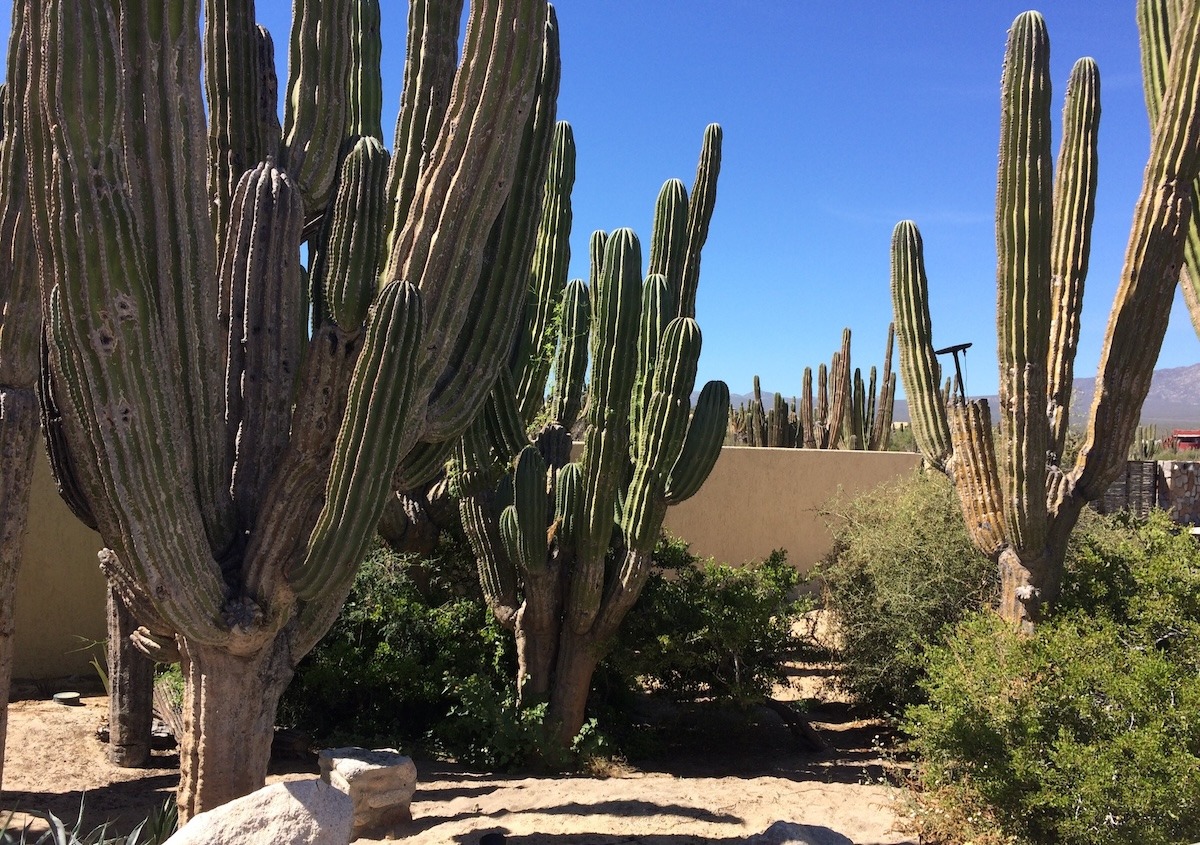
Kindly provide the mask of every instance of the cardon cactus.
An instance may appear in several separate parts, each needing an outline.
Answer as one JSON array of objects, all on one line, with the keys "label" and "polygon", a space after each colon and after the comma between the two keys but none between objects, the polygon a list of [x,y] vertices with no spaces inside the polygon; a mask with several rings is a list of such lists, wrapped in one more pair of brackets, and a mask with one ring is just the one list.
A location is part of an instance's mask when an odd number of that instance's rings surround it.
[{"label": "cardon cactus", "polygon": [[0,758],[3,754],[14,639],[13,602],[25,535],[38,425],[37,385],[39,364],[40,312],[36,256],[29,226],[26,174],[27,164],[23,121],[30,43],[24,11],[18,3],[14,9],[12,34],[7,60],[7,77],[0,99],[0,232]]},{"label": "cardon cactus", "polygon": [[[928,462],[946,471],[957,487],[968,529],[976,547],[998,563],[1002,584],[1001,613],[1015,625],[1031,630],[1060,590],[1066,541],[1084,503],[1101,497],[1124,463],[1163,338],[1192,216],[1191,186],[1200,168],[1200,3],[1178,4],[1177,25],[1170,36],[1170,65],[1162,75],[1160,107],[1120,282],[1108,325],[1085,442],[1073,468],[1058,465],[1065,441],[1083,283],[1086,274],[1095,189],[1099,80],[1095,63],[1083,58],[1073,68],[1064,106],[1064,128],[1055,181],[1051,185],[1049,43],[1043,18],[1033,11],[1019,16],[1010,31],[1002,81],[1002,116],[997,198],[998,322],[1000,373],[999,439],[994,438],[991,411],[985,400],[964,401],[943,396],[933,348],[921,238],[913,222],[896,226],[892,248],[893,299],[901,351],[901,368],[917,442]],[[1142,48],[1151,65],[1164,59],[1164,29],[1143,28]],[[1175,0],[1156,0],[1160,13]]]},{"label": "cardon cactus", "polygon": [[[844,327],[840,350],[834,353],[830,366],[819,365],[815,400],[811,368],[805,367],[800,400],[788,406],[780,393],[775,394],[772,410],[764,410],[759,379],[754,377],[754,399],[744,417],[748,432],[747,445],[757,446],[834,449],[844,445],[847,449],[885,451],[889,445],[896,377],[891,369],[894,329],[889,325],[882,378],[877,381],[876,367],[871,367],[869,384],[864,384],[860,370],[855,370],[851,379],[850,359],[851,330]],[[731,425],[739,424],[731,409]]]},{"label": "cardon cactus", "polygon": [[[523,279],[494,272],[499,265],[527,261],[554,116],[558,63],[555,27],[545,0],[482,0],[472,3],[459,67],[455,61],[462,0],[416,0],[409,4],[410,37],[395,155],[385,151],[380,134],[379,0],[295,1],[285,117],[277,121],[271,37],[254,23],[252,0],[206,2],[202,34],[199,0],[140,0],[100,5],[73,0],[19,1],[12,54],[24,56],[28,179],[47,339],[46,414],[56,472],[73,507],[94,520],[109,550],[102,558],[107,575],[145,628],[144,645],[177,643],[186,682],[180,811],[185,817],[258,787],[265,777],[276,703],[296,663],[333,623],[397,474],[412,471],[444,442],[457,440],[484,401],[504,361],[522,305]],[[312,260],[301,266],[303,241]]]},{"label": "cardon cactus", "polygon": [[[565,259],[533,277],[556,276],[560,280],[540,288],[562,302],[555,379],[546,422],[527,440],[524,429],[533,419],[531,396],[544,395],[545,374],[499,381],[484,412],[462,442],[458,474],[462,522],[478,560],[483,590],[499,621],[516,631],[519,658],[518,691],[521,704],[548,702],[547,718],[564,749],[582,726],[593,669],[644,586],[667,507],[693,496],[712,469],[725,436],[730,395],[723,382],[708,382],[692,412],[690,400],[700,352],[700,332],[693,316],[700,250],[707,233],[719,163],[721,129],[709,126],[691,199],[681,182],[669,181],[658,198],[648,275],[643,278],[641,244],[629,229],[592,236],[592,279],[565,284]],[[577,414],[588,350],[592,360],[583,454],[572,462],[568,430]],[[518,345],[513,374],[529,373],[533,356],[547,358],[540,320],[530,322],[531,339]],[[570,233],[561,228],[553,235],[563,240]],[[520,415],[520,398],[526,397],[525,416]]]}]

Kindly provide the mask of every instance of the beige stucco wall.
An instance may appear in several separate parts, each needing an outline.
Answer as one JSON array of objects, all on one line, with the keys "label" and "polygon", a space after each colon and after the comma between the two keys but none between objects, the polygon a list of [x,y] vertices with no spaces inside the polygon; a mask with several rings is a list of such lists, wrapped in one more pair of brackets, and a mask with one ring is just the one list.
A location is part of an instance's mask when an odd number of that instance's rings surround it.
[{"label": "beige stucco wall", "polygon": [[[790,563],[807,572],[832,546],[832,531],[828,517],[820,512],[839,493],[852,496],[912,470],[920,462],[916,454],[753,448],[725,448],[707,482],[693,498],[668,510],[665,526],[671,533],[688,541],[695,554],[737,564],[764,557],[777,548],[787,549]],[[90,653],[77,651],[84,642],[105,638],[105,587],[95,559],[101,544],[98,535],[82,526],[57,497],[45,456],[39,456],[31,500],[30,526],[16,600],[16,678],[36,678],[91,673]]]},{"label": "beige stucco wall", "polygon": [[29,526],[15,600],[15,653],[14,676],[18,678],[48,678],[77,674],[90,675],[93,671],[89,663],[92,653],[77,651],[87,642],[101,641],[106,637],[104,579],[97,565],[97,553],[101,547],[99,535],[83,526],[58,497],[46,456],[40,453],[37,459],[30,503]]},{"label": "beige stucco wall", "polygon": [[832,548],[833,532],[831,518],[820,513],[838,494],[852,497],[917,468],[921,456],[911,453],[726,447],[701,490],[692,498],[668,509],[664,527],[672,534],[688,541],[694,554],[734,564],[762,558],[778,547],[788,550],[788,560],[802,572],[810,570]]}]

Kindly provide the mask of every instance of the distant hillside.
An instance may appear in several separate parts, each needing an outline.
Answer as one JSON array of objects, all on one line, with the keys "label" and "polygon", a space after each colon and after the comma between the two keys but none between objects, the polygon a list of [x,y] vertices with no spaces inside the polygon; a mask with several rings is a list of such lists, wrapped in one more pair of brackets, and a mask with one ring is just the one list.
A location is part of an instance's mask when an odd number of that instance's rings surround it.
[{"label": "distant hillside", "polygon": [[[1181,428],[1200,428],[1200,363],[1187,366],[1155,370],[1150,391],[1142,410],[1142,423],[1157,425],[1160,429]],[[1095,377],[1075,379],[1075,396],[1072,409],[1072,422],[1081,425],[1086,422],[1095,388]],[[906,401],[897,400],[893,420],[900,422],[909,420]],[[734,408],[753,399],[753,392],[730,395]],[[994,410],[999,398],[993,394],[987,398]],[[774,392],[763,389],[764,402],[769,402]],[[784,394],[790,402],[792,394]]]}]

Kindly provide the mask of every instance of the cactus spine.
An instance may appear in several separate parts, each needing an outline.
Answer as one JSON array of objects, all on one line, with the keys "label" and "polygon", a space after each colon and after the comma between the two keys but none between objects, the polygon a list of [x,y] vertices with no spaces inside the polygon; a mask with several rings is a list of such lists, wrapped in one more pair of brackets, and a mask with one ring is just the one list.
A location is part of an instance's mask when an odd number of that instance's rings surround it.
[{"label": "cactus spine", "polygon": [[[519,664],[517,686],[521,703],[547,702],[557,741],[566,747],[581,727],[591,673],[642,588],[667,507],[693,495],[710,472],[724,438],[729,402],[727,386],[717,381],[705,385],[693,414],[689,401],[700,352],[700,328],[677,299],[678,284],[695,296],[686,256],[700,254],[696,241],[707,233],[719,157],[720,130],[708,128],[692,198],[677,180],[666,183],[656,209],[650,273],[643,279],[641,246],[630,229],[592,235],[591,246],[592,284],[565,281],[565,256],[546,271],[561,280],[539,287],[539,296],[559,297],[562,304],[549,420],[523,445],[496,435],[495,419],[517,409],[520,396],[544,395],[546,372],[522,382],[534,386],[515,391],[498,382],[487,413],[477,421],[459,449],[462,522],[478,560],[483,590],[498,619],[517,634]],[[578,413],[586,360],[583,342],[586,333],[592,364],[582,457],[571,462],[568,431]],[[521,341],[512,371],[527,372],[529,356],[538,355],[545,344]],[[547,182],[546,208],[563,206],[559,185]]]},{"label": "cactus spine", "polygon": [[[921,239],[913,222],[898,223],[893,236],[893,301],[900,337],[901,369],[913,414],[914,433],[925,458],[949,474],[958,490],[967,527],[978,550],[998,562],[1002,581],[1001,613],[1015,625],[1030,630],[1059,592],[1066,541],[1084,503],[1100,497],[1120,468],[1135,429],[1161,343],[1193,213],[1190,189],[1200,165],[1200,5],[1191,1],[1180,5],[1169,72],[1147,88],[1163,91],[1142,192],[1137,204],[1121,281],[1109,320],[1085,444],[1071,470],[1057,465],[1064,439],[1096,180],[1095,156],[1099,79],[1094,63],[1084,58],[1073,67],[1064,108],[1064,130],[1055,185],[1050,185],[1049,43],[1043,20],[1034,12],[1020,15],[1010,31],[1002,82],[1002,116],[997,198],[998,324],[1001,393],[999,442],[994,442],[991,413],[985,400],[960,401],[938,393],[940,377],[933,354]],[[1164,29],[1143,26],[1143,56],[1162,56]]]},{"label": "cactus spine", "polygon": [[[36,24],[16,71],[9,65],[10,103],[24,103],[33,234],[38,250],[48,345],[47,408],[62,414],[52,432],[56,469],[77,508],[93,517],[108,547],[103,564],[114,587],[149,631],[178,644],[185,673],[189,734],[183,738],[180,808],[184,818],[262,785],[276,702],[295,665],[333,622],[396,474],[424,474],[477,413],[505,359],[525,290],[518,275],[487,276],[523,249],[541,211],[535,197],[545,172],[558,78],[557,33],[545,0],[483,0],[472,4],[460,66],[454,60],[461,1],[419,0],[409,4],[410,49],[397,146],[391,161],[380,141],[379,0],[297,1],[289,43],[288,99],[283,127],[276,122],[270,37],[255,24],[249,0],[206,3],[202,40],[198,0],[130,1],[116,14],[76,0],[21,0],[15,17]],[[301,268],[301,241],[309,241],[311,267]]]}]

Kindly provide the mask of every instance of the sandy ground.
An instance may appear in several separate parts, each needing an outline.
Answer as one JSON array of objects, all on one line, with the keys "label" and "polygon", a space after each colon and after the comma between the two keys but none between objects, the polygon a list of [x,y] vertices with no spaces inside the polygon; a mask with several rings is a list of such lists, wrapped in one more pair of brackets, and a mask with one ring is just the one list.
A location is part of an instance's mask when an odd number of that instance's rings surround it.
[{"label": "sandy ground", "polygon": [[[737,843],[780,820],[825,826],[862,845],[916,842],[896,828],[900,816],[895,791],[879,783],[882,762],[871,744],[877,725],[854,721],[846,710],[834,704],[812,713],[813,723],[834,748],[822,754],[800,751],[779,724],[752,742],[714,736],[699,740],[693,755],[618,767],[610,777],[515,777],[481,773],[442,763],[417,761],[421,779],[412,806],[414,821],[403,833],[411,843],[477,843],[482,834],[494,831],[506,834],[511,845],[563,845]],[[120,769],[111,765],[95,732],[108,708],[103,696],[84,696],[81,706],[68,707],[43,699],[12,703],[0,806],[7,810],[49,810],[73,822],[83,801],[86,830],[111,818],[117,830],[126,830],[169,797],[176,784],[178,758],[172,752],[156,752],[153,769]],[[315,767],[286,763],[276,767],[272,780],[314,776]]]}]

